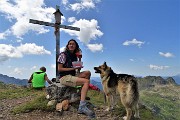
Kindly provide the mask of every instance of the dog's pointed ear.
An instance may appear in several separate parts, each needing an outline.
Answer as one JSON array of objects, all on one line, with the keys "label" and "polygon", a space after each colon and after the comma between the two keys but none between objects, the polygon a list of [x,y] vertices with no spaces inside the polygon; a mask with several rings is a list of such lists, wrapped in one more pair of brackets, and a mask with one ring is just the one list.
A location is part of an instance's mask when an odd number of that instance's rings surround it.
[{"label": "dog's pointed ear", "polygon": [[104,62],[104,65],[107,66],[106,62]]},{"label": "dog's pointed ear", "polygon": [[105,61],[104,64],[104,69],[107,69],[107,65]]}]

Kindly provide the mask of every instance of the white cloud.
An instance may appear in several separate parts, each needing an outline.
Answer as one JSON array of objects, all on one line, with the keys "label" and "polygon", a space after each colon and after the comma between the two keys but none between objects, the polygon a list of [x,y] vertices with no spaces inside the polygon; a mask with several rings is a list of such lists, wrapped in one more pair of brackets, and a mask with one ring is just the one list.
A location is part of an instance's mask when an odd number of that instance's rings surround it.
[{"label": "white cloud", "polygon": [[103,45],[101,44],[89,44],[87,45],[88,49],[90,49],[92,52],[103,51]]},{"label": "white cloud", "polygon": [[65,5],[69,4],[68,3],[68,0],[62,0],[62,4]]},{"label": "white cloud", "polygon": [[56,64],[51,64],[51,68],[55,69],[56,68]]},{"label": "white cloud", "polygon": [[101,37],[103,34],[104,33],[99,30],[100,27],[98,25],[98,21],[94,19],[91,20],[81,19],[78,21],[74,19],[74,23],[70,26],[76,27],[80,27],[80,31],[75,31],[73,30],[61,29],[70,35],[73,36],[77,36],[78,39],[82,42],[86,44],[87,44],[91,41],[89,40],[94,40],[98,38],[96,37]]},{"label": "white cloud", "polygon": [[10,58],[20,58],[24,55],[20,52],[22,51],[17,50],[17,48],[12,46],[13,45],[0,44],[0,52],[1,50],[0,55],[0,62],[3,61],[5,61],[9,59]]},{"label": "white cloud", "polygon": [[126,46],[133,45],[137,45],[138,47],[142,47],[140,46],[146,42],[139,41],[135,39],[134,39],[130,41],[128,40],[127,40],[122,44]]},{"label": "white cloud", "polygon": [[20,51],[22,52],[20,53],[27,54],[37,54],[35,55],[42,54],[51,54],[51,52],[44,49],[44,46],[38,46],[34,43],[25,43],[27,44],[22,44],[16,48]]},{"label": "white cloud", "polygon": [[17,42],[20,43],[23,41],[20,39],[18,39]]},{"label": "white cloud", "polygon": [[79,2],[73,3],[69,3],[69,1],[67,0],[63,0],[62,3],[64,6],[65,4],[66,9],[78,12],[79,14],[80,11],[86,9],[84,10],[94,9],[95,8],[97,4],[101,2],[101,0],[79,0]]},{"label": "white cloud", "polygon": [[159,56],[160,54],[161,56],[169,58],[170,57],[174,57],[174,55],[172,53],[168,52],[167,53],[159,52]]},{"label": "white cloud", "polygon": [[12,68],[12,66],[8,66],[8,68]]},{"label": "white cloud", "polygon": [[133,59],[128,59],[133,62],[135,60]]},{"label": "white cloud", "polygon": [[0,62],[5,61],[12,58],[21,58],[24,56],[22,55],[29,54],[36,54],[34,55],[43,54],[51,54],[51,52],[46,50],[45,50],[43,46],[38,46],[34,43],[28,43],[24,44],[21,44],[21,45],[17,47],[11,46],[13,45],[0,44]]},{"label": "white cloud", "polygon": [[36,66],[32,66],[34,67],[30,68],[30,70],[34,70],[38,67]]},{"label": "white cloud", "polygon": [[71,23],[76,21],[76,18],[74,17],[70,17],[69,19],[68,17],[68,22],[72,22]]},{"label": "white cloud", "polygon": [[150,69],[155,70],[163,70],[169,68],[169,66],[159,66],[150,64],[149,67]]},{"label": "white cloud", "polygon": [[[40,34],[48,32],[49,30],[45,28],[45,27],[41,25],[37,25],[29,23],[29,19],[36,19],[46,21],[51,23],[54,18],[54,17],[52,13],[56,10],[55,9],[50,7],[46,7],[44,3],[44,0],[14,0],[13,2],[8,0],[1,0],[0,3],[0,12],[4,14],[2,15],[11,22],[13,21],[11,20],[15,21],[15,24],[12,25],[9,30],[10,30],[10,34],[11,33],[17,37],[19,37],[20,38],[30,30],[34,31]],[[3,35],[0,35],[0,39],[1,37]]]},{"label": "white cloud", "polygon": [[7,36],[11,33],[9,29],[8,30],[4,31],[6,32],[0,33],[0,41],[2,39],[6,39],[6,35]]},{"label": "white cloud", "polygon": [[12,74],[22,75],[23,74],[21,69],[20,68],[16,68],[14,69]]}]

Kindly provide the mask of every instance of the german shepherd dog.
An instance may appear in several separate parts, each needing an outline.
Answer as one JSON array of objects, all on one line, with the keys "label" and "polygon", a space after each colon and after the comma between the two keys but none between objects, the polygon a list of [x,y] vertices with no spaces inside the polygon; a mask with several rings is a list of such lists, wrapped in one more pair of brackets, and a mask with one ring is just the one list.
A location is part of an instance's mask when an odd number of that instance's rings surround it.
[{"label": "german shepherd dog", "polygon": [[139,108],[138,104],[139,98],[138,84],[135,77],[131,75],[123,74],[118,74],[114,73],[111,67],[107,66],[106,62],[103,63],[105,64],[98,66],[100,67],[94,67],[95,73],[99,73],[101,78],[104,92],[105,93],[108,104],[108,108],[106,110],[110,111],[109,110],[113,109],[114,105],[114,99],[116,92],[116,91],[120,94],[120,98],[122,103],[124,106],[125,107],[127,116],[123,117],[126,120],[130,120],[132,116],[133,108],[135,111],[134,117],[137,118],[139,118]]}]

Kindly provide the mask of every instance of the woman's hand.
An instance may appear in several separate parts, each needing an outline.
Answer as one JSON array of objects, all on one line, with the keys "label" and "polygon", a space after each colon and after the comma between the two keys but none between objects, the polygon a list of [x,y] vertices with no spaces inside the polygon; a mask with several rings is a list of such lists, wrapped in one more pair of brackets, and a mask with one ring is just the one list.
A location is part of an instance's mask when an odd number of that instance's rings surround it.
[{"label": "woman's hand", "polygon": [[78,67],[74,67],[74,68],[79,70],[80,71],[82,67],[83,69],[83,66],[76,66]]}]

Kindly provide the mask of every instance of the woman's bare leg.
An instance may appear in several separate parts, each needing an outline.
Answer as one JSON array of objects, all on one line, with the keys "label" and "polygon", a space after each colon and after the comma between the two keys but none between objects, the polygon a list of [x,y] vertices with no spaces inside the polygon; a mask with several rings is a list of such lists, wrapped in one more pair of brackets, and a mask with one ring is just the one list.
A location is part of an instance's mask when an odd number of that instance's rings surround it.
[{"label": "woman's bare leg", "polygon": [[83,83],[83,86],[81,90],[81,101],[84,101],[86,97],[87,92],[89,87],[90,80],[89,80],[91,75],[90,71],[83,71],[85,72],[81,72],[78,77],[79,77],[76,82],[77,82],[77,85],[82,85]]}]

